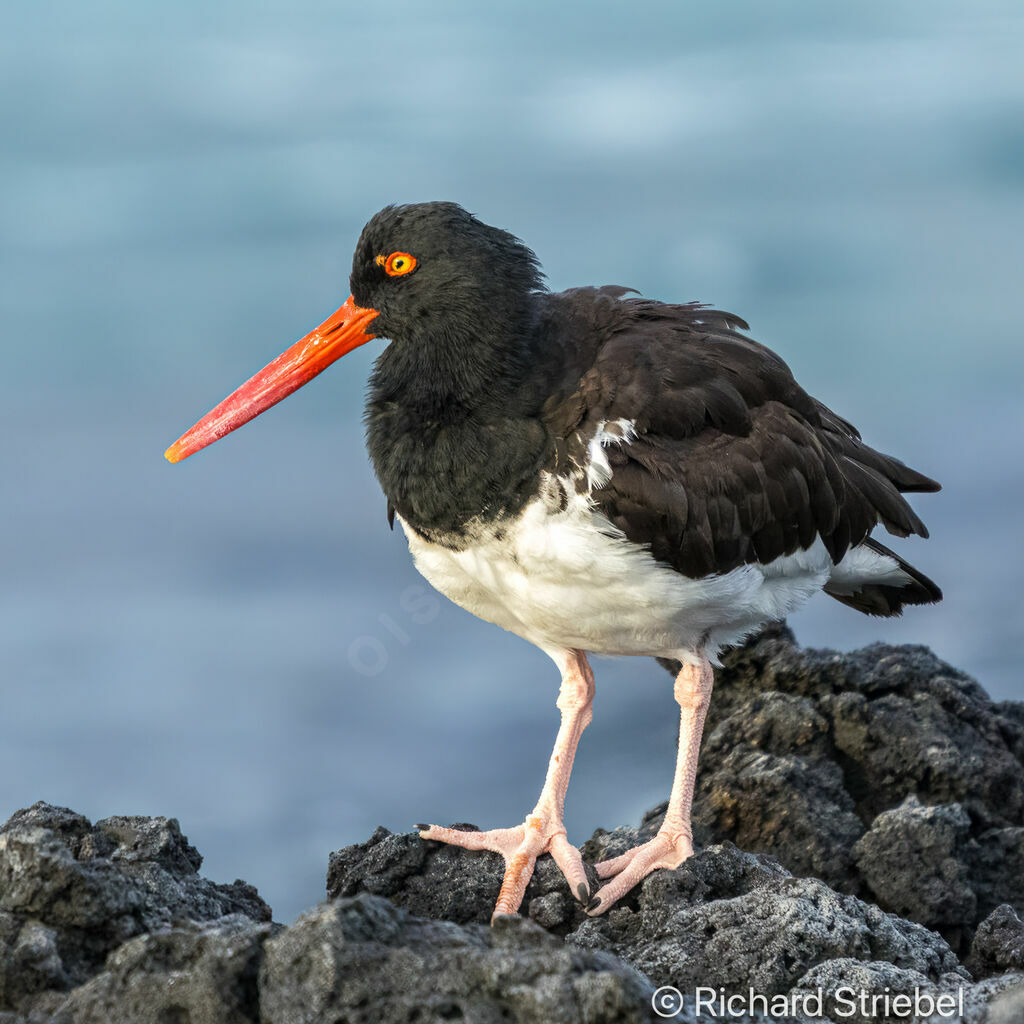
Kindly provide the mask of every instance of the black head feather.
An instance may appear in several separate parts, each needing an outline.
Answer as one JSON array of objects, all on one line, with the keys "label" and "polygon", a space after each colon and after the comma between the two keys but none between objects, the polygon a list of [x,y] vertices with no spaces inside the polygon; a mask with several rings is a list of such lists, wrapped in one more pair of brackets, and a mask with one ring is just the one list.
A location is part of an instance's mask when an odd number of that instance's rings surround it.
[{"label": "black head feather", "polygon": [[[373,327],[373,332],[400,342],[421,339],[428,335],[434,340],[479,334],[483,325],[517,323],[530,311],[532,294],[543,289],[543,277],[535,253],[509,232],[486,225],[454,202],[433,202],[385,207],[366,224],[356,245],[350,282],[355,303],[381,312]],[[409,253],[418,261],[414,271],[402,277],[389,277],[377,259],[396,251]]]}]

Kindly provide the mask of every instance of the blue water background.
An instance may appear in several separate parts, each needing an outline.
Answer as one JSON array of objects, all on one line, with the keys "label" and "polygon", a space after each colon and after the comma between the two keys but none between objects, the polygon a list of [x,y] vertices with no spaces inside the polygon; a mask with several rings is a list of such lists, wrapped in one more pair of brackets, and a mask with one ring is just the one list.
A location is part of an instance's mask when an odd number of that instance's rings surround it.
[{"label": "blue water background", "polygon": [[[898,546],[946,589],[946,602],[894,622],[870,620],[821,598],[791,622],[803,644],[848,649],[872,641],[927,643],[1002,698],[1021,698],[1024,353],[1020,314],[1024,225],[1024,10],[1015,1],[950,2],[522,3],[72,3],[8,4],[0,37],[0,508],[0,818],[40,797],[90,814],[161,813],[179,817],[214,879],[255,882],[285,922],[321,897],[327,851],[363,838],[380,822],[397,831],[422,820],[515,824],[533,804],[556,726],[554,666],[524,642],[427,595],[386,512],[362,448],[361,395],[375,345],[358,352],[246,429],[176,468],[162,461],[163,448],[226,393],[345,299],[351,250],[362,223],[385,202],[450,198],[529,241],[556,287],[614,281],[662,299],[710,301],[749,319],[755,336],[782,352],[804,386],[861,427],[866,439],[944,481],[945,492],[916,501],[933,534]],[[567,808],[570,839],[632,819],[668,792],[677,723],[668,677],[650,660],[599,661],[596,717],[582,744]]]}]

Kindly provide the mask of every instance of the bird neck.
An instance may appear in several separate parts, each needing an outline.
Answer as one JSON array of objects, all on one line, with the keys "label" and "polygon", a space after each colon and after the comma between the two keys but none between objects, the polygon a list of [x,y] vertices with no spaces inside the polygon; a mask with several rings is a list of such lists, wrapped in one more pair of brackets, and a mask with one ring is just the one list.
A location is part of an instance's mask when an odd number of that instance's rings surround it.
[{"label": "bird neck", "polygon": [[385,349],[376,362],[370,381],[370,403],[399,402],[429,420],[437,416],[448,421],[459,416],[487,415],[491,407],[506,409],[507,399],[528,376],[535,356],[538,312],[532,296],[526,296],[520,304],[497,310],[490,307],[482,312],[451,310],[437,320],[425,318],[422,323],[407,329]]},{"label": "bird neck", "polygon": [[411,332],[392,342],[374,364],[366,410],[367,442],[376,474],[393,507],[406,522],[423,535],[455,546],[470,520],[504,515],[522,506],[529,483],[534,481],[548,441],[538,419],[543,389],[537,384],[539,339],[535,304],[524,304],[522,308],[484,317],[446,316],[443,328]]}]

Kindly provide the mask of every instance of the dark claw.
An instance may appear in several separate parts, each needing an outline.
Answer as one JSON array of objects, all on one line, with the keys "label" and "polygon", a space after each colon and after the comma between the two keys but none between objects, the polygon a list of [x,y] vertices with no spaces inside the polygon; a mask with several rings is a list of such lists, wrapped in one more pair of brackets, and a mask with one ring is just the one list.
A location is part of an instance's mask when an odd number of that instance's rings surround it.
[{"label": "dark claw", "polygon": [[429,830],[432,826],[428,824],[424,824],[416,824],[415,827],[418,831],[422,831]]},{"label": "dark claw", "polygon": [[584,883],[580,883],[577,888],[577,899],[580,904],[585,907],[587,906],[590,899],[590,892],[588,886]]},{"label": "dark claw", "polygon": [[586,905],[586,910],[589,914],[594,911],[601,905],[602,901],[600,897],[595,897]]}]

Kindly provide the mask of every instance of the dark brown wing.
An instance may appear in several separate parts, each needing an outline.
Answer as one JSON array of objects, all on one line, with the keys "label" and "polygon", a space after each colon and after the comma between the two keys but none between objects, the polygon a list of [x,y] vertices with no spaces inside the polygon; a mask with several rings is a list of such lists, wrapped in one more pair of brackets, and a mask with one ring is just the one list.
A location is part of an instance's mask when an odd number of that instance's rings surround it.
[{"label": "dark brown wing", "polygon": [[609,440],[602,448],[613,473],[592,495],[602,512],[632,540],[649,546],[656,557],[692,578],[726,571],[748,563],[764,563],[809,546],[820,535],[835,562],[867,537],[878,522],[899,536],[928,532],[900,492],[938,490],[939,484],[863,443],[854,427],[807,394],[796,382],[781,357],[738,332],[748,326],[736,316],[696,305],[668,305],[637,298],[621,298],[622,291],[585,289],[551,297],[562,304],[573,325],[566,361],[580,371],[574,384],[548,403],[543,416],[557,440],[561,466],[586,467],[594,438],[628,431],[629,441]]}]

